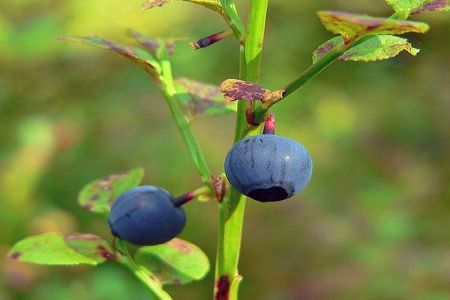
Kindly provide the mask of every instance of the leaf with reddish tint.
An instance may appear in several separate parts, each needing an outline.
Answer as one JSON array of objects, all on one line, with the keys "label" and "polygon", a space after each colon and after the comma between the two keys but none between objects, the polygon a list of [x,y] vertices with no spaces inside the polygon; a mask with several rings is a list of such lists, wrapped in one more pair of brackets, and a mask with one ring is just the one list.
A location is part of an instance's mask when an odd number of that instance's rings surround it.
[{"label": "leaf with reddish tint", "polygon": [[129,29],[127,31],[127,35],[134,39],[139,45],[145,49],[150,53],[157,59],[161,59],[161,51],[165,49],[168,55],[174,55],[174,50],[175,42],[182,40],[187,40],[182,38],[175,38],[163,39],[150,37],[143,34],[137,31]]},{"label": "leaf with reddish tint", "polygon": [[142,265],[151,271],[153,275],[157,277],[162,284],[185,284],[195,280],[200,280],[209,272],[210,264],[207,256],[198,246],[182,239],[175,238],[164,244],[153,246],[148,246],[140,248],[136,254],[135,258],[138,264]]},{"label": "leaf with reddish tint", "polygon": [[229,102],[233,101],[240,100],[252,101],[259,100],[265,103],[268,102],[272,103],[278,101],[282,99],[284,90],[277,90],[272,92],[254,83],[235,79],[228,79],[221,83],[221,90],[225,97],[225,101]]},{"label": "leaf with reddish tint", "polygon": [[425,11],[448,11],[450,8],[450,2],[447,0],[385,0],[396,12],[406,16],[410,14],[418,14]]},{"label": "leaf with reddish tint", "polygon": [[15,244],[11,249],[8,255],[10,259],[24,262],[48,265],[74,265],[83,264],[96,265],[115,258],[114,251],[108,242],[96,235],[88,233],[46,233],[44,234],[28,237]]},{"label": "leaf with reddish tint", "polygon": [[[216,12],[221,13],[223,12],[222,8],[221,3],[220,1],[212,0],[181,0],[183,1],[190,2],[192,3],[201,5]],[[142,7],[144,10],[151,9],[157,7],[162,6],[167,3],[175,1],[176,0],[146,0],[148,1],[144,3]]]},{"label": "leaf with reddish tint", "polygon": [[223,96],[218,86],[208,84],[184,78],[175,79],[175,85],[177,92],[177,98],[180,104],[186,109],[190,119],[201,116],[221,115],[224,114],[237,111],[237,103],[226,103],[223,98]]},{"label": "leaf with reddish tint", "polygon": [[61,40],[71,41],[92,46],[98,47],[104,49],[110,50],[124,56],[133,61],[143,68],[155,81],[160,81],[160,66],[156,59],[149,53],[143,49],[137,47],[129,46],[122,45],[103,38],[94,36],[88,37],[60,37]]},{"label": "leaf with reddish tint", "polygon": [[411,14],[415,15],[419,14],[423,12],[440,11],[450,11],[450,1],[446,0],[433,0],[431,1],[427,1],[427,4],[422,6],[419,8],[411,10],[412,12]]},{"label": "leaf with reddish tint", "polygon": [[333,11],[320,11],[318,14],[319,18],[327,30],[333,33],[341,35],[346,41],[349,41],[369,35],[388,34],[401,34],[409,32],[424,33],[430,28],[426,23],[400,20],[385,18],[380,18],[343,12]]},{"label": "leaf with reddish tint", "polygon": [[344,42],[343,38],[340,36],[338,36],[331,39],[324,43],[315,50],[313,52],[312,58],[313,64],[317,62],[317,60],[318,60],[324,56],[332,50],[338,46],[342,45]]},{"label": "leaf with reddish tint", "polygon": [[100,213],[109,213],[110,208],[115,199],[121,194],[130,189],[138,186],[141,182],[144,175],[144,170],[141,168],[137,168],[126,172],[112,175],[98,179],[86,185],[79,194],[78,200],[80,205],[90,211]]},{"label": "leaf with reddish tint", "polygon": [[339,58],[339,60],[348,61],[363,61],[367,62],[372,61],[388,59],[394,57],[404,50],[414,56],[420,51],[413,47],[406,39],[395,36],[389,35],[379,35],[371,38],[355,46],[348,50],[342,55]]}]

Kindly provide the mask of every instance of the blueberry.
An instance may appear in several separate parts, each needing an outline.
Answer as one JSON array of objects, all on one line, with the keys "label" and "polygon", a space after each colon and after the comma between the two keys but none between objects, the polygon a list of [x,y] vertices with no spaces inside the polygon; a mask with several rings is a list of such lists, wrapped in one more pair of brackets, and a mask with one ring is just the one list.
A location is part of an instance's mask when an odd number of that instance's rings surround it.
[{"label": "blueberry", "polygon": [[302,145],[292,139],[270,134],[261,134],[244,139],[235,144],[229,151],[225,161],[225,171],[228,179],[233,187],[241,193],[258,201],[265,202],[280,201],[291,197],[299,192],[306,186],[310,179],[312,174],[312,161],[309,153]]},{"label": "blueberry", "polygon": [[113,235],[130,243],[140,245],[154,245],[163,243],[170,240],[178,235],[184,228],[186,221],[186,217],[182,208],[174,205],[175,199],[169,192],[162,188],[153,186],[141,186],[127,191],[118,197],[112,206],[109,217],[109,224]]}]

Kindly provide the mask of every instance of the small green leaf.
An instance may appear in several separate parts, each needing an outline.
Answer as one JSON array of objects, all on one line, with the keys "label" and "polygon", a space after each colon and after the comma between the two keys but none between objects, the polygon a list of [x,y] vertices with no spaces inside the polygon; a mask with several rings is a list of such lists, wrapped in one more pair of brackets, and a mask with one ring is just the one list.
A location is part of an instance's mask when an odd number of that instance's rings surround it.
[{"label": "small green leaf", "polygon": [[324,43],[315,50],[313,52],[312,59],[314,65],[320,58],[321,58],[338,46],[342,45],[344,43],[344,39],[340,36],[337,36],[333,38]]},{"label": "small green leaf", "polygon": [[450,10],[450,2],[447,0],[385,0],[394,10],[398,14],[406,15],[407,16],[411,14],[415,15],[426,11],[446,11]]},{"label": "small green leaf", "polygon": [[210,264],[207,256],[199,247],[191,243],[180,239],[176,238],[164,244],[153,246],[148,246],[140,248],[136,254],[136,261],[140,264],[149,269],[158,279],[162,284],[184,284],[196,280],[200,280],[209,272]]},{"label": "small green leaf", "polygon": [[345,41],[351,41],[364,36],[383,34],[401,34],[409,32],[424,33],[430,28],[426,23],[409,21],[398,20],[389,18],[380,18],[343,12],[333,11],[319,11],[318,15],[321,21],[327,30],[333,33],[341,35]]},{"label": "small green leaf", "polygon": [[10,259],[24,262],[47,265],[72,265],[83,264],[96,265],[110,259],[115,259],[115,255],[113,250],[107,242],[98,236],[88,233],[46,233],[44,234],[28,237],[20,241],[13,246],[8,255]]},{"label": "small green leaf", "polygon": [[119,195],[130,189],[138,186],[141,182],[144,175],[144,170],[141,168],[137,168],[123,173],[111,175],[94,181],[86,185],[80,192],[78,200],[80,205],[90,211],[100,213],[108,213],[113,202]]},{"label": "small green leaf", "polygon": [[177,98],[182,106],[186,109],[189,115],[190,119],[200,116],[220,115],[237,111],[237,103],[226,103],[218,86],[208,84],[184,78],[179,78],[175,80],[175,85],[177,92]]},{"label": "small green leaf", "polygon": [[367,62],[372,61],[388,59],[396,56],[402,51],[406,51],[411,54],[415,56],[419,51],[418,49],[412,47],[410,43],[406,39],[395,36],[389,35],[380,35],[378,36],[372,37],[358,45],[357,45],[346,51],[343,55],[339,57],[339,60],[348,61],[363,61]]},{"label": "small green leaf", "polygon": [[[182,0],[180,1],[190,2],[192,3],[201,5],[207,8],[222,14],[222,7],[220,1],[212,0]],[[142,7],[144,10],[151,9],[157,7],[162,6],[167,3],[175,1],[176,0],[146,0],[148,1],[144,3]]]},{"label": "small green leaf", "polygon": [[[368,39],[357,45],[352,47],[337,59],[344,61],[363,61],[367,62],[372,61],[387,59],[394,57],[402,51],[406,51],[415,56],[420,50],[413,47],[406,39],[391,35],[379,35],[377,36],[368,38]],[[330,51],[336,47],[341,46],[344,42],[342,37],[338,36],[329,40],[317,48],[313,53],[313,63],[315,63]]]},{"label": "small green leaf", "polygon": [[160,81],[160,72],[161,72],[159,64],[155,58],[149,53],[143,49],[137,47],[129,46],[125,46],[100,37],[93,36],[89,37],[72,37],[69,36],[65,37],[60,37],[61,40],[65,40],[97,47],[104,49],[110,50],[117,53],[122,55],[133,61],[145,69],[148,74],[155,80]]}]

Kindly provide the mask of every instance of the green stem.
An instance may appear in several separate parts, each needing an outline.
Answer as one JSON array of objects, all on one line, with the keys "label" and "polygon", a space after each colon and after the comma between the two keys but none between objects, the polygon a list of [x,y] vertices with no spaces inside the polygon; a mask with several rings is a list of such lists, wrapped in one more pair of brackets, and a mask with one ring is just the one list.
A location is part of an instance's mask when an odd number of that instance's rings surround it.
[{"label": "green stem", "polygon": [[[365,36],[361,38],[356,38],[341,45],[333,49],[308,68],[308,69],[297,78],[285,87],[285,91],[283,94],[283,98],[285,98],[296,90],[300,88],[304,85],[310,80],[335,61],[350,48],[366,41],[373,36]],[[388,17],[394,19],[407,19],[408,14],[396,13]],[[264,114],[268,109],[271,105],[267,107],[261,106],[259,111],[255,111],[255,115],[260,116]]]},{"label": "green stem", "polygon": [[129,253],[127,248],[122,240],[118,240],[116,244],[118,251],[116,251],[118,259],[118,261],[124,265],[147,287],[156,298],[160,300],[172,300],[171,296],[163,290],[161,285],[153,275],[151,271],[143,267],[136,264],[136,263]]},{"label": "green stem", "polygon": [[283,95],[284,99],[286,97],[296,90],[304,85],[311,79],[322,71],[337,59],[347,50],[351,47],[351,43],[343,44],[335,48],[329,52],[312,65],[303,73],[296,79],[286,86]]},{"label": "green stem", "polygon": [[171,63],[164,52],[161,62],[162,77],[161,90],[174,119],[182,138],[188,149],[188,151],[196,167],[202,178],[202,181],[212,188],[211,177],[211,172],[206,162],[204,155],[196,137],[191,128],[189,121],[183,114],[179,106],[179,102],[176,98],[176,91],[173,79]]},{"label": "green stem", "polygon": [[221,0],[221,3],[225,14],[224,15],[225,20],[233,31],[236,37],[240,42],[242,38],[244,33],[244,26],[238,14],[234,3],[233,0]]},{"label": "green stem", "polygon": [[[238,264],[241,245],[246,198],[234,189],[232,187],[228,197],[224,198],[220,206],[220,225],[217,258],[216,269],[215,291],[216,299],[225,299],[234,300],[238,299],[238,292],[239,284],[242,278],[238,272]],[[251,0],[251,6],[247,29],[247,33],[244,46],[240,45],[240,79],[255,82],[259,79],[264,36],[265,23],[268,4],[268,0]],[[246,131],[247,124],[246,117],[247,104],[243,101],[239,101],[236,121],[235,142],[259,130],[258,126],[252,131]],[[226,291],[221,289],[229,289]]]}]

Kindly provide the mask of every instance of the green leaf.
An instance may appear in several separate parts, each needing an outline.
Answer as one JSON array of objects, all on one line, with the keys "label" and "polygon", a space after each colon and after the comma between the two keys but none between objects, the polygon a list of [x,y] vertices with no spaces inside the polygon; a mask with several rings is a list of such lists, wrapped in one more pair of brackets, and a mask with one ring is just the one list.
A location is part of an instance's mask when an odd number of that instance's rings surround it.
[{"label": "green leaf", "polygon": [[344,39],[340,36],[338,36],[331,39],[324,43],[315,50],[313,51],[312,58],[313,64],[315,64],[318,60],[324,56],[329,52],[338,46],[342,45],[344,43]]},{"label": "green leaf", "polygon": [[207,256],[199,247],[191,243],[180,239],[176,238],[164,244],[153,246],[148,246],[140,248],[136,254],[136,262],[149,269],[158,279],[162,284],[185,284],[194,280],[200,280],[209,272],[210,264]]},{"label": "green leaf", "polygon": [[348,50],[342,55],[339,58],[339,60],[348,61],[363,61],[367,62],[372,61],[388,59],[396,56],[402,51],[406,51],[412,55],[415,56],[420,50],[412,47],[412,45],[406,39],[395,36],[389,35],[379,35],[371,38],[355,46]]},{"label": "green leaf", "polygon": [[341,35],[345,41],[351,41],[364,36],[383,34],[401,34],[409,32],[424,33],[430,28],[426,23],[409,21],[398,20],[389,18],[380,18],[343,12],[331,11],[320,11],[318,14],[319,18],[327,30],[333,33]]},{"label": "green leaf", "polygon": [[[220,1],[210,0],[180,0],[183,1],[190,2],[192,3],[201,5],[207,8],[222,14],[222,7]],[[143,4],[142,8],[145,10],[150,9],[157,7],[162,6],[167,3],[175,1],[176,0],[147,0],[147,2]]]},{"label": "green leaf", "polygon": [[98,179],[86,185],[80,192],[78,200],[80,205],[90,211],[100,213],[108,213],[113,202],[119,195],[130,189],[138,186],[141,182],[144,175],[144,170],[141,168],[137,168],[126,172],[112,175]]},{"label": "green leaf", "polygon": [[83,264],[96,265],[110,259],[115,259],[115,255],[113,250],[107,242],[98,236],[88,233],[46,233],[44,234],[28,237],[20,241],[13,246],[8,255],[10,259],[24,262],[48,265],[72,265]]},{"label": "green leaf", "polygon": [[447,0],[385,0],[396,12],[407,16],[410,14],[418,14],[425,11],[450,11],[450,2]]},{"label": "green leaf", "polygon": [[156,59],[149,53],[143,49],[137,47],[129,46],[122,45],[100,37],[95,36],[87,37],[75,37],[65,36],[60,38],[60,40],[65,40],[92,46],[98,47],[104,49],[110,50],[124,56],[133,61],[142,67],[154,80],[159,81],[160,79],[160,73],[161,71],[160,66]]},{"label": "green leaf", "polygon": [[[406,39],[390,35],[379,35],[374,37],[371,37],[352,47],[337,59],[344,61],[363,61],[367,62],[372,61],[387,59],[394,57],[402,51],[406,51],[415,56],[420,50],[413,47]],[[334,48],[341,45],[345,42],[342,37],[338,36],[329,40],[317,48],[313,53],[313,65],[321,58]]]},{"label": "green leaf", "polygon": [[175,80],[175,85],[177,92],[177,98],[181,105],[186,109],[190,119],[201,116],[221,115],[224,114],[237,111],[237,103],[228,103],[224,101],[224,98],[218,86],[208,84],[184,78],[179,78]]}]

